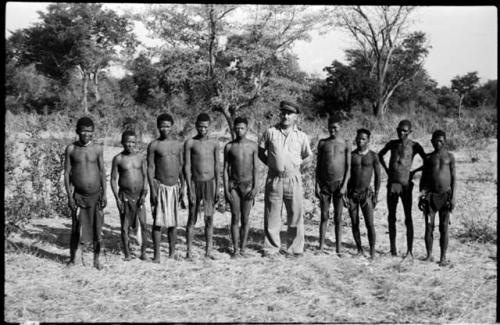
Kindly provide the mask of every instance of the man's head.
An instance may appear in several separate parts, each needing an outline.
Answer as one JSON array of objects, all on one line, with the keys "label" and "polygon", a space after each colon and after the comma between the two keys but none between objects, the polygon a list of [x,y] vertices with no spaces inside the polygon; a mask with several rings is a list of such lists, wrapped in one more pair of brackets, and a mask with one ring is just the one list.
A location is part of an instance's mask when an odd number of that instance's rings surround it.
[{"label": "man's head", "polygon": [[122,136],[121,143],[126,153],[134,153],[136,148],[136,133],[132,130],[127,130],[122,133]]},{"label": "man's head", "polygon": [[337,118],[333,116],[330,116],[328,119],[328,130],[331,137],[335,137],[339,132],[340,128],[340,120]]},{"label": "man's head", "polygon": [[173,124],[174,126],[174,121],[171,115],[166,113],[162,113],[164,114],[159,115],[157,119],[157,125],[160,135],[162,138],[166,138],[171,131]]},{"label": "man's head", "polygon": [[297,116],[300,112],[299,107],[297,104],[287,101],[281,101],[280,104],[280,109],[281,125],[285,127],[287,127],[293,125],[297,118]]},{"label": "man's head", "polygon": [[398,125],[397,130],[398,138],[401,140],[406,140],[411,132],[411,122],[408,120],[402,120]]},{"label": "man's head", "polygon": [[362,128],[357,130],[356,141],[356,143],[358,150],[363,151],[367,148],[368,145],[370,140],[371,132],[367,129]]},{"label": "man's head", "polygon": [[438,151],[445,147],[446,141],[446,135],[444,131],[442,130],[437,130],[433,132],[431,142],[435,150]]},{"label": "man's head", "polygon": [[89,143],[92,139],[92,138],[94,131],[94,124],[92,120],[90,118],[86,117],[82,117],[77,121],[76,128],[76,133],[77,133],[79,137],[79,141],[81,144],[85,144]]},{"label": "man's head", "polygon": [[210,123],[210,118],[208,114],[206,113],[200,113],[197,117],[195,125],[198,133],[198,135],[203,137],[207,135],[208,134],[208,130]]},{"label": "man's head", "polygon": [[246,117],[237,117],[234,121],[234,131],[238,139],[241,139],[245,137],[248,129],[248,121]]}]

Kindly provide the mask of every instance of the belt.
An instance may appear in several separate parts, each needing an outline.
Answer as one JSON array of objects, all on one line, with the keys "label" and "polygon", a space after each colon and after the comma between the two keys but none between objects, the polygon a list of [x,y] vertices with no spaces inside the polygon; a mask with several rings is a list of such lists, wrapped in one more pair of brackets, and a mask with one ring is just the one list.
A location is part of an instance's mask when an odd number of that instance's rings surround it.
[{"label": "belt", "polygon": [[287,178],[300,175],[300,171],[298,170],[290,170],[280,171],[272,170],[270,169],[268,173],[268,177],[272,177],[272,178],[276,177],[281,178]]}]

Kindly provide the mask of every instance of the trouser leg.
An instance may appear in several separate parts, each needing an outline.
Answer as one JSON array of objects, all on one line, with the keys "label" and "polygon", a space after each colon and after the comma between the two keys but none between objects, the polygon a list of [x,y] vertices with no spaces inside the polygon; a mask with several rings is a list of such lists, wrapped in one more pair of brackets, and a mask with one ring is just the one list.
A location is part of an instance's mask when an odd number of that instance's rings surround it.
[{"label": "trouser leg", "polygon": [[305,241],[304,236],[303,205],[303,192],[301,180],[301,175],[288,178],[283,181],[283,198],[287,214],[287,252],[291,254],[303,254]]},{"label": "trouser leg", "polygon": [[277,178],[269,178],[266,180],[265,197],[264,220],[264,230],[265,234],[264,245],[264,251],[271,253],[278,253],[281,245],[280,235],[281,227],[281,211],[283,203],[283,179]]}]

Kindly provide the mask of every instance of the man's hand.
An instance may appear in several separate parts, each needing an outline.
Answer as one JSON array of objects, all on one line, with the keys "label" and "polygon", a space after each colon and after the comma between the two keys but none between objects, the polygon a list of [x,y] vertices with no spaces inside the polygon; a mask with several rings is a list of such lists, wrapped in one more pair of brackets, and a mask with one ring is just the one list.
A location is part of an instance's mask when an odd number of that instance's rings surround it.
[{"label": "man's hand", "polygon": [[186,209],[185,196],[184,191],[182,191],[180,192],[179,201],[181,209]]},{"label": "man's hand", "polygon": [[74,198],[71,196],[69,197],[68,198],[68,203],[69,207],[72,212],[75,212],[77,208]]},{"label": "man's hand", "polygon": [[123,214],[124,212],[124,203],[122,199],[118,199],[117,202],[117,206],[120,213]]},{"label": "man's hand", "polygon": [[320,194],[321,190],[320,185],[317,183],[316,182],[315,189],[315,195],[318,199],[320,198]]},{"label": "man's hand", "polygon": [[372,197],[372,200],[373,208],[375,208],[377,204],[378,200],[378,193],[374,193]]},{"label": "man's hand", "polygon": [[258,190],[256,188],[252,188],[252,190],[245,195],[244,198],[246,200],[252,200],[256,197]]},{"label": "man's hand", "polygon": [[219,192],[216,190],[214,197],[214,204],[218,203],[219,201]]},{"label": "man's hand", "polygon": [[450,212],[453,211],[453,210],[455,206],[455,199],[456,198],[452,197],[449,202],[449,206]]},{"label": "man's hand", "polygon": [[225,189],[225,200],[230,203],[233,203],[233,198],[231,192],[227,189]]},{"label": "man's hand", "polygon": [[145,188],[141,193],[141,195],[139,199],[138,205],[140,206],[144,204],[145,203],[145,199],[147,195],[147,191]]},{"label": "man's hand", "polygon": [[153,191],[150,195],[150,202],[152,207],[155,207],[157,204],[157,193]]},{"label": "man's hand", "polygon": [[345,185],[343,185],[340,190],[340,194],[343,196],[346,194],[347,190],[347,186]]},{"label": "man's hand", "polygon": [[347,194],[344,193],[342,196],[342,202],[344,207],[348,209],[350,209],[350,201],[348,197],[347,198]]},{"label": "man's hand", "polygon": [[100,201],[100,208],[103,209],[107,206],[107,201],[105,193],[103,193],[103,194]]},{"label": "man's hand", "polygon": [[195,194],[193,190],[188,190],[188,196],[189,202],[192,206],[193,205],[195,204]]}]

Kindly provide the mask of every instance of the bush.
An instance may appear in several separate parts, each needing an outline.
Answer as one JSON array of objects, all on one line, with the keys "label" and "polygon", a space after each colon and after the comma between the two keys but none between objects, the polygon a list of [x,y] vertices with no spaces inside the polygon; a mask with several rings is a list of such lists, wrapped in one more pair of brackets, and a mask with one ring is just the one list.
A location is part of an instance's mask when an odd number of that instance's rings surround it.
[{"label": "bush", "polygon": [[496,207],[495,209],[488,217],[484,218],[472,215],[470,219],[461,222],[461,229],[457,237],[466,241],[473,241],[481,243],[491,243],[496,245],[497,241],[497,230],[495,226],[496,224],[495,222],[491,222],[491,217],[497,213]]},{"label": "bush", "polygon": [[[15,143],[11,140],[6,143],[5,170],[6,180],[5,215],[5,234],[7,238],[13,232],[21,231],[26,224],[33,218],[46,218],[58,215],[69,215],[69,211],[63,181],[64,144],[51,140],[43,142],[39,140],[24,143],[24,157],[20,158],[15,156]],[[22,164],[21,160],[26,161],[26,164]]]}]

